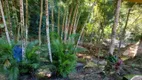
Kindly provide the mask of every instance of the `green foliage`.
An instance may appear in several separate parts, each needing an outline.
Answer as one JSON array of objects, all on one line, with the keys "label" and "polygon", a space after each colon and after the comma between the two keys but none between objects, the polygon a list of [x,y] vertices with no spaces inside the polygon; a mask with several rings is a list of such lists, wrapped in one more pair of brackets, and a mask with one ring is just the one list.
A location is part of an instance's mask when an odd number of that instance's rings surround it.
[{"label": "green foliage", "polygon": [[122,64],[119,60],[119,58],[117,56],[113,55],[108,55],[110,56],[106,57],[107,61],[107,65],[105,65],[105,71],[106,75],[109,75],[116,72],[117,73],[120,68]]},{"label": "green foliage", "polygon": [[66,77],[70,72],[74,70],[76,63],[77,59],[76,61],[76,55],[74,54],[74,50],[75,48],[73,44],[69,43],[64,44],[63,42],[57,39],[55,40],[54,40],[52,45],[53,59],[53,64],[56,66],[58,75],[60,75],[64,77]]},{"label": "green foliage", "polygon": [[0,39],[0,63],[1,61],[0,66],[0,72],[2,72],[7,75],[9,80],[17,80],[19,76],[19,74],[24,73],[28,73],[29,71],[33,71],[33,70],[38,68],[39,64],[38,62],[39,60],[38,61],[39,57],[37,53],[36,55],[36,51],[38,50],[38,46],[35,45],[39,42],[36,41],[30,42],[27,46],[26,52],[25,59],[20,62],[18,62],[13,58],[13,54],[12,50],[14,46],[13,44],[13,46],[9,46],[9,45],[6,41],[5,39],[1,38]]},{"label": "green foliage", "polygon": [[9,80],[18,80],[19,74],[19,69],[17,65],[13,65],[7,70],[7,74],[9,74]]},{"label": "green foliage", "polygon": [[57,72],[58,76],[62,76],[65,77],[71,72],[75,70],[75,67],[77,62],[77,58],[75,53],[85,50],[78,47],[77,48],[74,42],[73,43],[73,39],[71,36],[69,41],[64,42],[58,38],[57,37],[53,39],[51,43],[52,45],[51,44],[53,59],[53,65],[57,66],[56,67],[56,70],[55,71]]},{"label": "green foliage", "polygon": [[113,55],[109,56],[108,55],[107,60],[113,64],[117,62],[118,60],[119,59],[115,56],[111,56]]},{"label": "green foliage", "polygon": [[[90,40],[96,43],[99,43],[97,42],[102,40],[102,39],[110,37],[111,29],[112,24],[114,19],[112,15],[114,15],[114,11],[115,9],[114,5],[115,1],[111,0],[96,0],[96,4],[93,9],[93,12],[91,13],[91,17],[90,19],[91,21],[87,23],[86,29],[86,33],[87,35],[84,36],[87,37],[88,41],[90,41]],[[89,37],[91,37],[89,40],[88,36],[89,34]]]},{"label": "green foliage", "polygon": [[19,72],[18,65],[16,63],[15,59],[13,58],[12,51],[12,46],[9,45],[4,38],[0,38],[0,63],[1,61],[0,65],[0,69],[1,67],[0,72],[2,72],[7,75],[9,80],[17,80]]},{"label": "green foliage", "polygon": [[29,43],[26,48],[25,58],[20,64],[21,67],[23,67],[19,70],[23,73],[26,73],[30,71],[32,72],[33,71],[39,67],[39,54],[36,52],[39,50],[39,46],[37,46],[38,42],[39,41],[33,41]]},{"label": "green foliage", "polygon": [[36,52],[39,48],[39,46],[37,46],[38,42],[39,41],[33,41],[29,43],[26,48],[26,59],[33,62],[37,62],[38,60],[38,54]]}]

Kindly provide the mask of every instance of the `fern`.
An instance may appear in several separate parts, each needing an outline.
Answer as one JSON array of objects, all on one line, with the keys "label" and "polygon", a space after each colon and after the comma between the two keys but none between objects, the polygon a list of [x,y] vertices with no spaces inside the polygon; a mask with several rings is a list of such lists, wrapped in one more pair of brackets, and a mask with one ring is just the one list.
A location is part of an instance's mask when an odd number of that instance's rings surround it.
[{"label": "fern", "polygon": [[1,61],[0,66],[0,72],[2,72],[7,75],[9,80],[17,80],[19,76],[19,74],[24,73],[26,73],[34,69],[37,69],[39,65],[39,59],[38,61],[39,57],[37,53],[36,55],[36,51],[40,48],[37,45],[38,42],[36,41],[31,42],[27,45],[25,57],[27,57],[23,60],[21,61],[23,62],[18,62],[13,58],[13,54],[12,50],[15,44],[14,45],[14,42],[12,46],[9,46],[9,45],[4,38],[0,38],[0,63]]},{"label": "fern", "polygon": [[[74,42],[70,40],[65,43],[61,40],[57,38],[57,39],[52,40],[52,45],[51,45],[53,57],[53,65],[54,65],[56,66],[58,75],[60,75],[64,77],[65,77],[70,73],[75,70],[76,65],[77,61],[77,58],[75,53],[82,50],[80,49],[82,48],[77,47],[76,49],[76,46]],[[83,48],[82,51],[84,50]]]}]

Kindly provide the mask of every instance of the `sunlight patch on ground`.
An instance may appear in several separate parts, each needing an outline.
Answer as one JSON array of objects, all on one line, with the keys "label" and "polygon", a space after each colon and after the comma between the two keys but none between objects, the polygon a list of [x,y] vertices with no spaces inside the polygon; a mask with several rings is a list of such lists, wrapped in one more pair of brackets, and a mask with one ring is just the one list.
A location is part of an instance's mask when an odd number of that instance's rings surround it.
[{"label": "sunlight patch on ground", "polygon": [[[139,46],[140,41],[138,41],[138,42],[129,46],[122,54],[122,55],[126,57],[133,58],[137,55],[137,53]],[[125,59],[125,58],[124,57],[124,59]],[[122,58],[122,60],[123,60],[123,59]]]}]

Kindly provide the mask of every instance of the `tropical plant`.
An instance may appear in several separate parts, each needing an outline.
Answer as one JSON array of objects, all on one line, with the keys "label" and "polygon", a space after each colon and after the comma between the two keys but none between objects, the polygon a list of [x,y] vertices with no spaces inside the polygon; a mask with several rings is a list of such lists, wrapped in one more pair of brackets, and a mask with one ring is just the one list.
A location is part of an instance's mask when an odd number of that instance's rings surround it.
[{"label": "tropical plant", "polygon": [[53,57],[53,65],[57,66],[56,67],[56,71],[58,76],[66,77],[69,73],[75,70],[75,68],[77,61],[76,53],[82,51],[86,49],[83,49],[76,47],[75,43],[71,40],[75,38],[69,38],[72,39],[65,42],[63,41],[58,38],[56,40],[55,37],[53,41],[52,39],[52,45],[51,45]]},{"label": "tropical plant", "polygon": [[54,40],[54,41],[52,45],[53,50],[54,48],[53,55],[53,64],[56,66],[57,70],[57,74],[62,76],[65,77],[75,68],[76,62],[76,56],[77,55],[73,54],[74,50],[74,46],[70,44],[65,44],[62,42],[58,40]]},{"label": "tropical plant", "polygon": [[0,65],[0,69],[1,67],[0,72],[1,72],[7,75],[9,80],[17,80],[19,72],[18,65],[17,63],[16,65],[16,61],[13,57],[12,52],[12,46],[11,46],[6,42],[4,38],[1,38],[0,41],[0,63],[1,61]]},{"label": "tropical plant", "polygon": [[37,69],[39,65],[39,54],[37,53],[35,53],[39,50],[39,46],[37,46],[38,42],[39,41],[32,41],[34,42],[30,42],[27,46],[26,48],[25,59],[21,61],[23,62],[20,63],[20,66],[23,68],[19,70],[23,73],[24,73],[36,71],[34,70]]},{"label": "tropical plant", "polygon": [[25,58],[20,61],[20,62],[16,60],[18,59],[14,58],[13,50],[14,46],[14,43],[11,47],[5,40],[6,39],[1,38],[0,41],[0,63],[1,61],[0,66],[0,72],[2,72],[6,75],[7,75],[9,80],[17,80],[19,76],[19,74],[28,73],[33,71],[38,68],[39,65],[38,60],[39,62],[38,58],[39,60],[38,56],[39,57],[37,53],[36,55],[36,51],[40,48],[37,46],[35,46],[39,43],[36,41],[30,42],[27,46]]}]

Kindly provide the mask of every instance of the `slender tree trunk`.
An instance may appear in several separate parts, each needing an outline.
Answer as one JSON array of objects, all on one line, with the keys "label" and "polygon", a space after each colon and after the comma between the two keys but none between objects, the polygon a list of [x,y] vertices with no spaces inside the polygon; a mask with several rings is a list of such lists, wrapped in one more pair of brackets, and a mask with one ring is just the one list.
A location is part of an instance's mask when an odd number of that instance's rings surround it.
[{"label": "slender tree trunk", "polygon": [[52,32],[54,32],[54,0],[52,0],[52,7],[51,14],[51,18],[52,28]]},{"label": "slender tree trunk", "polygon": [[38,32],[39,38],[39,46],[41,46],[41,30],[42,22],[43,10],[43,0],[41,0],[41,9],[40,16],[39,29],[39,34]]},{"label": "slender tree trunk", "polygon": [[68,35],[67,40],[70,35],[69,32],[69,28],[71,27],[69,27],[71,22],[71,18],[73,10],[72,6],[69,13],[69,16],[67,26],[67,33]]},{"label": "slender tree trunk", "polygon": [[10,12],[8,0],[6,0],[6,6],[7,10],[8,22],[9,30],[10,34],[9,32],[11,38],[12,37],[13,37],[12,25],[11,20]]},{"label": "slender tree trunk", "polygon": [[60,35],[60,6],[58,6],[58,35]]},{"label": "slender tree trunk", "polygon": [[80,17],[79,11],[78,8],[78,3],[77,5],[77,9],[74,20],[73,27],[73,34],[77,33],[76,32],[76,31],[77,25],[76,27],[77,22]]},{"label": "slender tree trunk", "polygon": [[3,21],[5,27],[5,31],[7,39],[8,42],[11,47],[11,43],[8,30],[7,27],[6,21],[4,15],[3,9],[2,5],[1,0],[0,1],[0,8]]},{"label": "slender tree trunk", "polygon": [[28,0],[26,0],[26,42],[25,42],[27,46],[28,38]]},{"label": "slender tree trunk", "polygon": [[26,45],[25,41],[25,37],[23,36],[27,35],[25,33],[24,20],[24,11],[23,4],[23,0],[20,0],[20,21],[21,27],[21,31],[22,45],[22,57],[24,60],[25,56],[25,45]]},{"label": "slender tree trunk", "polygon": [[49,54],[49,58],[52,64],[52,55],[51,50],[50,41],[49,28],[49,19],[48,6],[48,0],[45,0],[45,5],[46,3],[45,7],[46,11],[46,31],[47,41]]},{"label": "slender tree trunk", "polygon": [[80,42],[82,36],[85,28],[87,24],[87,23],[89,19],[89,23],[91,21],[90,17],[91,13],[94,9],[94,7],[96,3],[95,1],[90,10],[90,12],[85,22],[85,24],[84,24],[79,36],[77,43],[77,45],[76,45],[77,47]]},{"label": "slender tree trunk", "polygon": [[[76,34],[76,32],[78,24],[81,14],[80,12],[77,17],[77,13],[76,16],[76,17],[73,27],[73,34]],[[72,41],[76,42],[75,41],[74,36]]]},{"label": "slender tree trunk", "polygon": [[68,34],[68,23],[69,19],[68,21],[68,16],[69,12],[68,14],[68,8],[66,14],[65,27],[64,26],[65,30],[64,37],[64,42],[66,42]]},{"label": "slender tree trunk", "polygon": [[118,53],[120,53],[120,50],[122,42],[125,36],[127,25],[128,23],[131,10],[131,7],[128,11],[127,18],[126,19],[126,23],[122,32],[121,37],[120,35],[120,40],[119,44]]},{"label": "slender tree trunk", "polygon": [[76,17],[74,25],[73,34],[76,34],[76,32],[78,24],[81,14],[80,12],[78,15],[76,13]]},{"label": "slender tree trunk", "polygon": [[64,32],[65,28],[64,30],[65,26],[66,14],[66,12],[65,12],[62,24],[62,28],[61,37],[62,41],[64,38]]},{"label": "slender tree trunk", "polygon": [[73,17],[71,22],[69,35],[71,35],[73,31],[73,27],[75,22],[76,15],[78,12],[78,4],[77,4],[74,11]]},{"label": "slender tree trunk", "polygon": [[109,52],[112,56],[115,48],[115,44],[116,34],[116,30],[118,26],[119,22],[119,16],[121,4],[121,0],[117,0],[117,4],[115,13],[115,17],[114,24],[112,28],[111,42],[109,50]]},{"label": "slender tree trunk", "polygon": [[20,0],[20,18],[21,30],[23,36],[22,37],[23,39],[24,33],[24,9],[23,4],[23,0]]}]

